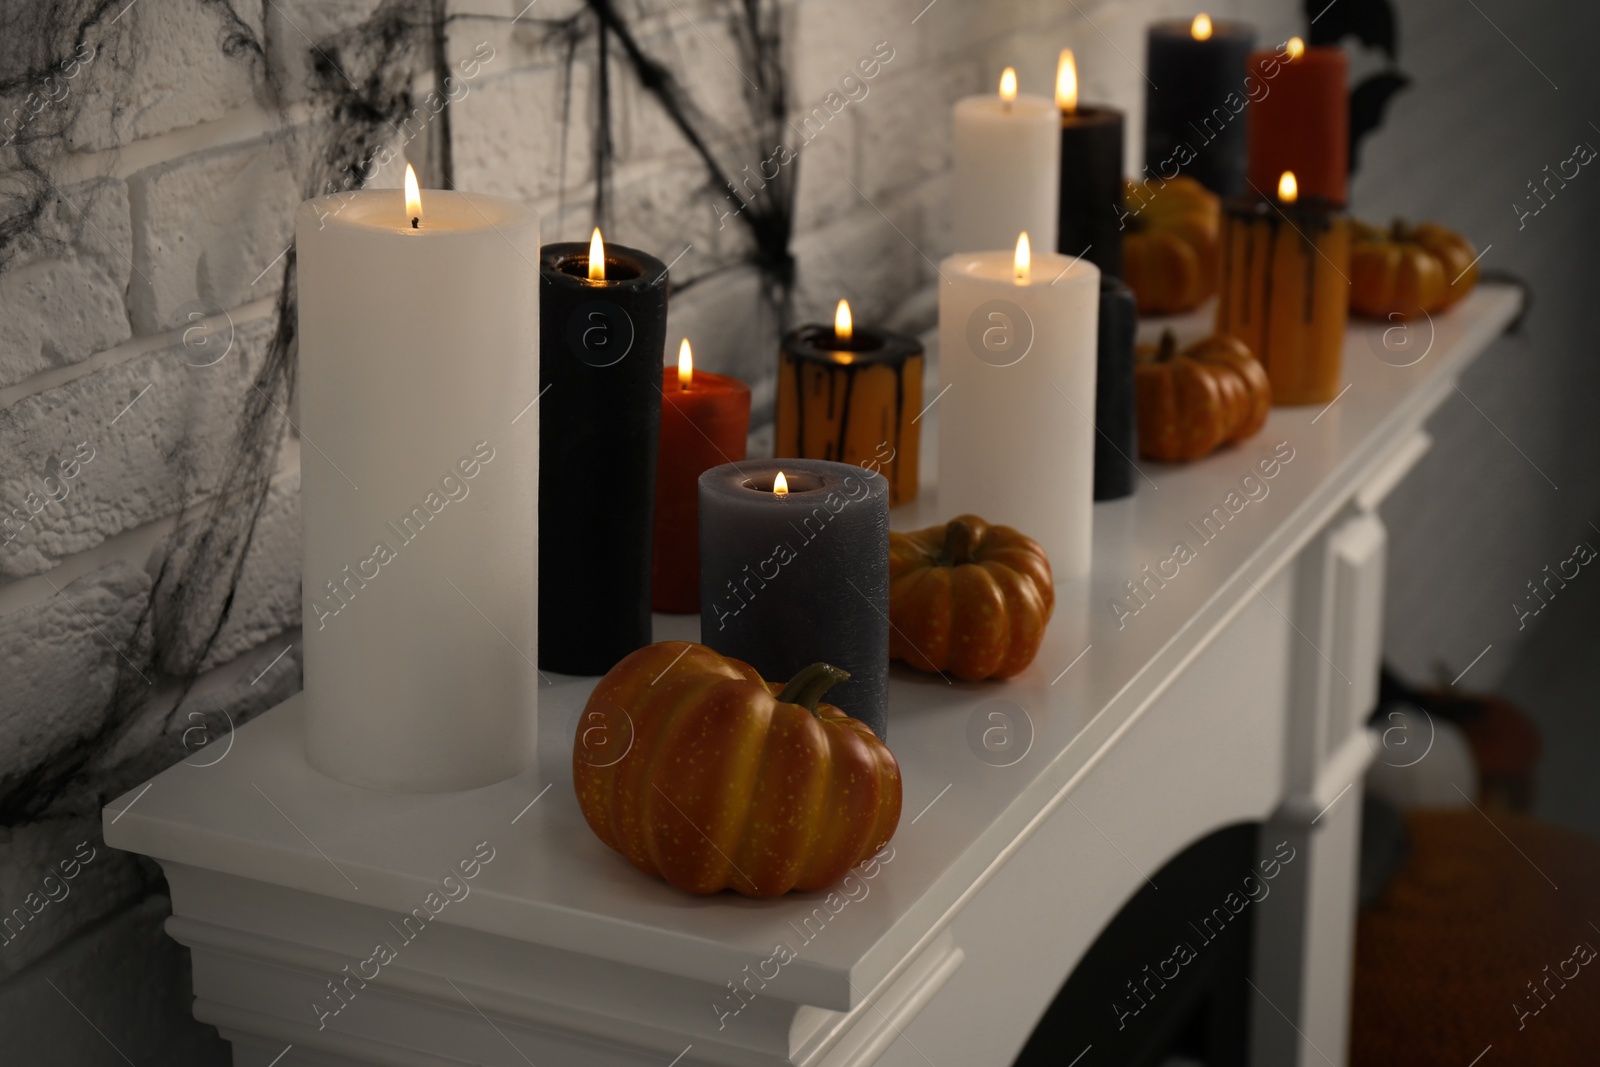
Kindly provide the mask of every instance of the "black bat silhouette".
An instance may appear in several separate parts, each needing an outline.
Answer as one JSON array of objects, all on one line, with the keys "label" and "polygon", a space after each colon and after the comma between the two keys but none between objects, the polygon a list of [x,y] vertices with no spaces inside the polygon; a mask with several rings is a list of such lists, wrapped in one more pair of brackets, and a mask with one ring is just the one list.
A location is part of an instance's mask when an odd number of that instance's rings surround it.
[{"label": "black bat silhouette", "polygon": [[1397,20],[1389,0],[1304,0],[1303,6],[1308,23],[1308,40],[1311,45],[1334,45],[1347,36],[1353,36],[1365,45],[1382,49],[1392,61],[1397,60],[1398,42]]},{"label": "black bat silhouette", "polygon": [[1400,72],[1391,70],[1378,73],[1363,80],[1350,92],[1349,107],[1349,170],[1353,175],[1359,164],[1360,144],[1363,138],[1381,125],[1387,106],[1394,95],[1409,85],[1412,79]]}]

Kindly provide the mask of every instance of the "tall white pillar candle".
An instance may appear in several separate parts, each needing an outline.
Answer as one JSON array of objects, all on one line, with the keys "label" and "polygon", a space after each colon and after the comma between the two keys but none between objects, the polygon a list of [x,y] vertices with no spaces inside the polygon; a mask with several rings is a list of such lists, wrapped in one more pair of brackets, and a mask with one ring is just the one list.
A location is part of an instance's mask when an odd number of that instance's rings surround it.
[{"label": "tall white pillar candle", "polygon": [[304,682],[308,760],[320,771],[351,784],[395,792],[473,789],[517,774],[532,764],[536,749],[536,534],[538,414],[538,357],[538,214],[508,199],[423,190],[419,212],[399,189],[329,196],[301,204],[296,220],[299,314],[299,405],[302,454]]},{"label": "tall white pillar candle", "polygon": [[962,98],[954,107],[954,248],[960,252],[1011,248],[1019,232],[1028,232],[1042,248],[1051,246],[1057,230],[1059,188],[1060,116],[1053,102],[1044,98],[1017,94],[1014,72],[1008,67],[999,93]]},{"label": "tall white pillar candle", "polygon": [[1097,325],[1100,273],[1091,262],[1051,252],[1033,252],[1026,270],[1016,265],[1023,252],[956,253],[941,263],[940,308],[940,374],[949,389],[940,402],[937,495],[941,514],[974,513],[992,522],[1013,526],[1038,541],[1046,550],[1057,579],[1080,577],[1089,570],[1091,544]]}]

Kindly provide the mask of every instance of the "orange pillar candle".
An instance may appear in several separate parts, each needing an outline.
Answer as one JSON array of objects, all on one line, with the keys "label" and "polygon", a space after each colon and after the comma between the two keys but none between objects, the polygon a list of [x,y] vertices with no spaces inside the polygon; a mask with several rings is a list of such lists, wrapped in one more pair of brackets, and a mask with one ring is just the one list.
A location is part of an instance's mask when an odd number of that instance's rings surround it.
[{"label": "orange pillar candle", "polygon": [[1299,197],[1293,173],[1286,172],[1274,183],[1278,196],[1241,198],[1228,202],[1225,215],[1216,331],[1240,339],[1266,368],[1276,406],[1327,403],[1340,391],[1341,355],[1348,309],[1350,232],[1348,218],[1327,201]]},{"label": "orange pillar candle", "polygon": [[914,500],[918,491],[919,429],[915,422],[921,408],[924,356],[922,345],[915,338],[881,329],[853,325],[847,302],[840,300],[833,327],[809,324],[791,332],[782,339],[776,398],[775,456],[827,460],[851,464],[882,473],[888,481],[891,507]]},{"label": "orange pillar candle", "polygon": [[1341,207],[1347,203],[1349,137],[1348,56],[1340,47],[1308,47],[1293,37],[1280,51],[1256,51],[1250,55],[1248,70],[1268,88],[1267,95],[1249,107],[1248,180],[1256,194],[1270,197],[1282,172],[1293,171],[1299,182],[1300,194],[1303,200],[1319,199]]},{"label": "orange pillar candle", "polygon": [[734,378],[694,369],[690,342],[682,340],[677,366],[663,369],[662,405],[657,468],[652,571],[652,604],[655,611],[667,613],[697,613],[700,608],[699,538],[698,527],[699,476],[708,469],[745,459],[751,409],[751,394],[748,385]]}]

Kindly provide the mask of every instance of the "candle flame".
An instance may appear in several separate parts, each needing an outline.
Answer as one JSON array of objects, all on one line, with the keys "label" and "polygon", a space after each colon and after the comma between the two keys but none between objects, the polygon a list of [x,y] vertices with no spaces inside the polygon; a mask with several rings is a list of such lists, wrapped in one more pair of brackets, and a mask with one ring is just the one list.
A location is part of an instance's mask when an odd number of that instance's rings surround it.
[{"label": "candle flame", "polygon": [[418,182],[412,165],[408,163],[406,167],[404,182],[404,191],[406,214],[413,229],[420,229],[421,207],[420,192]]},{"label": "candle flame", "polygon": [[1285,50],[1289,59],[1292,60],[1300,58],[1305,50],[1305,45],[1303,40],[1297,36],[1289,38],[1285,46]]},{"label": "candle flame", "polygon": [[786,478],[780,470],[776,476],[772,492],[776,495],[786,495],[789,491]]},{"label": "candle flame", "polygon": [[1020,285],[1029,284],[1031,271],[1031,252],[1029,238],[1025,231],[1020,234],[1016,245],[1014,259],[1014,271],[1016,283]]},{"label": "candle flame", "polygon": [[853,335],[853,318],[847,301],[842,299],[838,303],[836,310],[834,328],[836,339],[840,341],[850,341]]},{"label": "candle flame", "polygon": [[1018,91],[1017,77],[1014,67],[1006,67],[1002,74],[999,85],[999,91],[1002,101],[1009,104],[1016,99]]},{"label": "candle flame", "polygon": [[588,259],[588,278],[592,281],[605,281],[605,252],[600,230],[597,226],[593,231],[590,243]]},{"label": "candle flame", "polygon": [[678,358],[678,380],[682,389],[686,390],[691,386],[693,375],[693,364],[691,348],[688,339],[684,338],[681,343]]},{"label": "candle flame", "polygon": [[1298,194],[1298,186],[1296,178],[1292,171],[1286,171],[1281,175],[1278,187],[1278,198],[1282,203],[1291,204],[1296,202]]},{"label": "candle flame", "polygon": [[1213,22],[1205,12],[1196,15],[1191,24],[1191,37],[1199,42],[1210,39],[1213,33]]},{"label": "candle flame", "polygon": [[1078,80],[1073,52],[1069,49],[1063,49],[1060,53],[1056,86],[1056,101],[1059,109],[1069,113],[1077,111],[1078,93]]}]

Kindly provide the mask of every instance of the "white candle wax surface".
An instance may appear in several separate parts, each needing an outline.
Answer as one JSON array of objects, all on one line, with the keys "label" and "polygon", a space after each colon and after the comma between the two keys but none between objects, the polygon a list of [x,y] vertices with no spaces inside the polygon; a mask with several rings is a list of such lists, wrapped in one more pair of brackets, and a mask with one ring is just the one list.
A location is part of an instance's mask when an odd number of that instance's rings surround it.
[{"label": "white candle wax surface", "polygon": [[1059,191],[1060,115],[1052,100],[1022,94],[1006,103],[996,93],[963,98],[954,107],[954,248],[965,251],[1011,248],[1019,232],[1027,231],[1040,249],[1055,246]]},{"label": "white candle wax surface", "polygon": [[314,767],[344,782],[393,792],[471,789],[516,775],[532,765],[536,751],[536,604],[537,407],[524,409],[539,392],[538,214],[514,201],[423,189],[420,227],[413,228],[400,190],[374,190],[308,200],[297,213],[304,635],[307,756]]},{"label": "white candle wax surface", "polygon": [[974,513],[993,523],[1010,525],[1043,545],[1058,581],[1086,575],[1091,551],[1097,324],[1101,272],[1091,262],[1056,253],[1033,251],[1026,283],[1017,283],[1013,250],[956,254],[942,261],[940,293],[940,375],[950,389],[940,402],[937,498],[941,514]]}]

